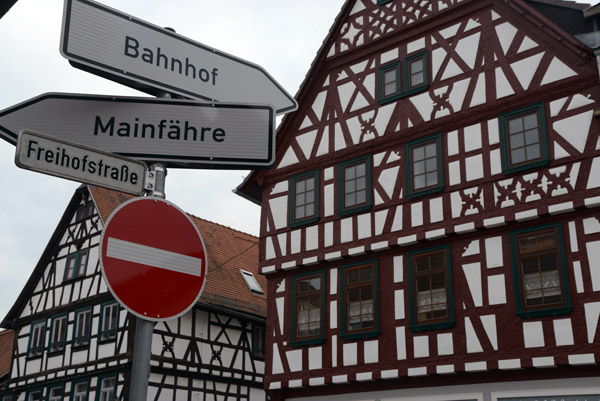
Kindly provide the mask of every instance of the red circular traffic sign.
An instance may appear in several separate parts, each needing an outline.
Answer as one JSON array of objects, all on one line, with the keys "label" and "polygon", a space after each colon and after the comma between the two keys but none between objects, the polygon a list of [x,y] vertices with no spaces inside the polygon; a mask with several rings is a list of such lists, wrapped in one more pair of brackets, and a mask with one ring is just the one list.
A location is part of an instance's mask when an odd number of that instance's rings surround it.
[{"label": "red circular traffic sign", "polygon": [[181,316],[195,304],[202,293],[206,280],[207,268],[205,247],[201,236],[197,228],[188,216],[174,204],[159,198],[150,197],[132,198],[114,210],[107,221],[100,240],[101,249],[100,260],[102,273],[109,289],[121,304],[135,315],[147,320],[158,321],[168,320]]}]

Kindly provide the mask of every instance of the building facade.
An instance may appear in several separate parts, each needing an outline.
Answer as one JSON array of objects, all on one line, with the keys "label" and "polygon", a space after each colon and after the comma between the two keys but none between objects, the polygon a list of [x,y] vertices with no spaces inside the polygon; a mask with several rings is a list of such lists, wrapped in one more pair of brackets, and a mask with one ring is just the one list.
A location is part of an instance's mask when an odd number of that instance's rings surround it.
[{"label": "building facade", "polygon": [[[83,185],[76,191],[44,253],[17,301],[0,326],[14,331],[14,347],[8,378],[0,386],[0,401],[59,401],[65,399],[73,401],[107,401],[128,399],[135,333],[136,318],[119,305],[108,289],[102,277],[98,255],[100,237],[104,224],[115,208],[132,197],[118,192]],[[262,288],[266,287],[263,277],[257,275],[257,239],[252,236],[190,215],[203,238],[207,253],[207,280],[203,294],[195,306],[180,318],[155,324],[152,340],[152,354],[148,393],[148,400],[161,401],[266,400],[263,388],[266,301]]]},{"label": "building facade", "polygon": [[598,115],[599,71],[594,52],[574,37],[590,28],[583,12],[590,6],[568,1],[482,0],[347,0],[343,6],[298,93],[299,110],[285,117],[279,128],[277,161],[274,170],[253,172],[237,189],[239,194],[261,204],[260,267],[268,282],[266,388],[271,399],[368,400],[535,400],[558,398],[572,401],[600,400],[600,217],[600,148]]}]

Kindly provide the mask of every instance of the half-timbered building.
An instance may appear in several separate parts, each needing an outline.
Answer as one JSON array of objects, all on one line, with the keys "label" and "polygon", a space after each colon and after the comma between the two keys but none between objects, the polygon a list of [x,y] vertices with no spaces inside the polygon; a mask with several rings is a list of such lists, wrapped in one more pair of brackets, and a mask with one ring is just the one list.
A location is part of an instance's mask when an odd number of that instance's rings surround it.
[{"label": "half-timbered building", "polygon": [[598,11],[585,13],[590,5],[558,0],[346,0],[297,95],[300,109],[284,118],[277,132],[277,161],[273,170],[252,172],[236,191],[261,205],[260,268],[268,283],[267,358],[265,384],[271,399],[363,400],[600,400],[600,214],[599,68],[593,50],[576,39],[591,29]]},{"label": "half-timbered building", "polygon": [[[91,186],[82,186],[75,193],[35,269],[17,301],[2,322],[1,327],[14,330],[14,347],[8,381],[0,385],[0,401],[95,401],[128,400],[136,318],[119,305],[108,289],[102,277],[98,256],[100,235],[104,224],[114,209],[132,197],[121,193]],[[163,401],[243,400],[250,401],[266,399],[263,387],[266,313],[265,282],[262,276],[257,275],[258,241],[256,237],[190,215],[203,238],[206,249],[208,272],[203,294],[195,306],[180,318],[155,324],[152,341],[152,353],[148,392],[148,400]]]}]

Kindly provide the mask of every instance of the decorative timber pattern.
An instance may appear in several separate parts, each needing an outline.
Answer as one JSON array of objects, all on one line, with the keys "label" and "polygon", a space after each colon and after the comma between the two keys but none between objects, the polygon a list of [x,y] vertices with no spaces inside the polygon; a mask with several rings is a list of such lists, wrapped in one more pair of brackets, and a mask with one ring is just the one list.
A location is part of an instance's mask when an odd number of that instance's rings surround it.
[{"label": "decorative timber pattern", "polygon": [[[279,130],[277,164],[273,170],[253,173],[239,189],[262,203],[260,269],[268,277],[269,309],[266,385],[273,399],[306,399],[327,392],[323,399],[424,399],[430,378],[438,385],[492,381],[540,379],[539,367],[551,377],[597,368],[600,357],[600,263],[600,126],[595,116],[600,96],[596,56],[520,0],[406,1],[355,0],[346,2],[299,93],[299,110],[283,122]],[[425,143],[436,147],[432,159],[438,185],[421,192],[413,190],[419,164],[413,160]],[[522,148],[539,142],[539,163],[523,167],[511,161]],[[537,139],[528,136],[510,123],[534,114]],[[422,60],[415,70],[426,70],[416,90],[406,90],[413,60]],[[534,249],[552,249],[552,259],[521,256]],[[362,206],[349,211],[342,205],[364,191]],[[403,398],[398,390],[411,387],[420,389]],[[554,307],[531,307],[537,301],[561,305]],[[448,399],[485,399],[482,394]],[[572,3],[553,0],[552,6],[567,7]],[[438,273],[420,280],[433,265]],[[536,281],[532,279],[533,260],[538,271]],[[346,167],[362,165],[362,173]],[[258,187],[263,191],[260,199],[253,193]],[[585,393],[598,394],[597,386]]]},{"label": "decorative timber pattern", "polygon": [[[104,189],[83,186],[76,192],[44,254],[17,302],[1,325],[16,330],[12,364],[9,380],[0,387],[0,396],[10,396],[12,401],[31,401],[39,396],[51,399],[127,399],[136,319],[119,306],[108,290],[102,277],[98,255],[100,238],[105,220],[114,208],[132,197]],[[208,299],[221,299],[215,306],[205,302],[198,304],[182,317],[168,322],[156,324],[153,336],[151,370],[148,401],[196,400],[236,400],[253,401],[266,399],[263,387],[264,351],[257,350],[256,333],[264,329],[265,321],[260,312],[264,297],[242,295],[240,289],[248,290],[245,283],[241,288],[236,281],[243,283],[239,268],[251,271],[252,267],[245,263],[238,267],[240,251],[252,261],[251,236],[192,217],[205,237],[207,249],[211,248],[214,238],[239,237],[239,246],[232,250],[221,249],[210,257],[215,269],[214,278],[218,279],[230,274],[228,288],[221,291],[216,283],[206,287]],[[237,310],[228,308],[244,297],[256,300]],[[232,298],[231,291],[239,291],[241,296]],[[236,244],[235,240],[229,239],[229,244]]]}]

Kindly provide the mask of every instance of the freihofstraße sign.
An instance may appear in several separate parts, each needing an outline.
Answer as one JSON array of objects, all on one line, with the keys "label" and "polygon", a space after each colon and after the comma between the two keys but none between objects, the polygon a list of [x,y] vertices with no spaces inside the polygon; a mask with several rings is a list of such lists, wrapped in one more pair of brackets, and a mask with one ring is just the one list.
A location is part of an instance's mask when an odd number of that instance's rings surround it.
[{"label": "freihofstra\u00dfe sign", "polygon": [[19,135],[15,155],[15,162],[18,167],[75,181],[117,190],[135,195],[140,195],[144,193],[144,183],[147,166],[142,162],[65,141],[36,132],[22,130]]},{"label": "freihofstra\u00dfe sign", "polygon": [[0,111],[0,137],[15,145],[18,134],[22,129],[40,132],[53,137],[103,151],[115,153],[138,160],[152,162],[164,162],[168,167],[254,169],[267,168],[273,165],[275,156],[275,111],[271,105],[257,105],[220,103],[210,104],[187,100],[102,96],[75,94],[47,93]]},{"label": "freihofstra\u00dfe sign", "polygon": [[161,90],[191,98],[212,101],[244,103],[273,104],[278,114],[297,110],[297,102],[260,66],[210,47],[91,0],[65,0],[60,51],[74,66],[155,95]]}]

